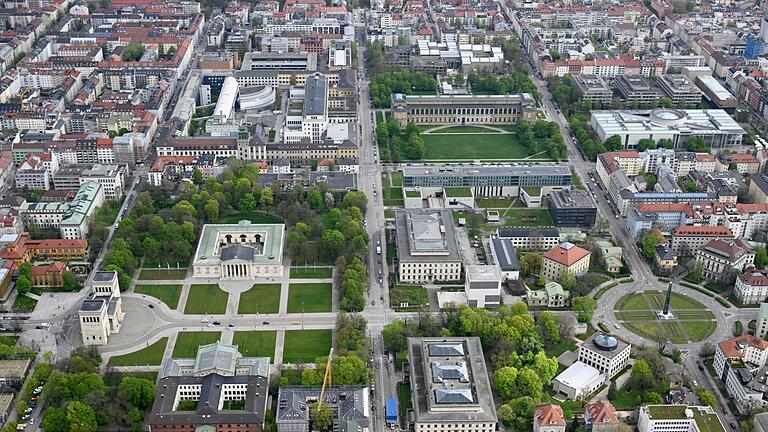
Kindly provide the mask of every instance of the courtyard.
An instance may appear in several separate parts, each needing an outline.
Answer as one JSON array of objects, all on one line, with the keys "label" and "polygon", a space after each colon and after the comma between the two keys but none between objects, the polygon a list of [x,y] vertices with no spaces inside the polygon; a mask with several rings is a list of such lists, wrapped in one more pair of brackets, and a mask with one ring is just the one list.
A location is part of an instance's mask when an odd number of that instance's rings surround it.
[{"label": "courtyard", "polygon": [[618,301],[615,306],[615,313],[616,317],[626,329],[640,336],[653,341],[664,340],[678,344],[703,341],[713,333],[717,325],[713,314],[702,304],[695,300],[673,292],[670,298],[670,310],[675,317],[671,319],[658,319],[657,312],[663,309],[665,298],[665,292],[653,290],[627,294]]}]

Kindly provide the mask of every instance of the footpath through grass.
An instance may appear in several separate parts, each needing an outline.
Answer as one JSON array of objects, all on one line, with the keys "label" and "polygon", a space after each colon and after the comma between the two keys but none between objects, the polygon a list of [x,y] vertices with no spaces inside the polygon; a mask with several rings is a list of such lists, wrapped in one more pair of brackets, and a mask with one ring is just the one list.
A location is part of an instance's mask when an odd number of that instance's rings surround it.
[{"label": "footpath through grass", "polygon": [[225,314],[229,294],[219,288],[218,284],[198,284],[196,285],[191,285],[189,295],[186,302],[184,312],[186,314]]},{"label": "footpath through grass", "polygon": [[152,366],[161,364],[168,340],[168,337],[164,337],[149,346],[135,352],[110,358],[108,362],[108,366],[116,367],[119,366],[140,366],[147,365]]},{"label": "footpath through grass", "polygon": [[281,284],[255,284],[252,288],[244,292],[240,296],[238,310],[238,314],[271,314],[279,312],[279,307],[281,288]]},{"label": "footpath through grass", "polygon": [[325,330],[289,330],[285,331],[285,335],[283,357],[283,363],[310,363],[314,362],[316,358],[328,355],[332,341],[332,330],[329,329]]},{"label": "footpath through grass", "polygon": [[182,285],[178,284],[160,285],[143,285],[137,284],[134,289],[135,293],[148,295],[156,298],[163,302],[172,310],[177,308],[182,289]]}]

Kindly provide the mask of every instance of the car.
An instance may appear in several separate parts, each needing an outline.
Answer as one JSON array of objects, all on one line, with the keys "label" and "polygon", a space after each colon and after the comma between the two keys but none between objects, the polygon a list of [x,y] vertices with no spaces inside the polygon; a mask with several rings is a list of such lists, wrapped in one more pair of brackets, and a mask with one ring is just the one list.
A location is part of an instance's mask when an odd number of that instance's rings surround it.
[{"label": "car", "polygon": [[297,325],[302,324],[298,321],[292,321],[291,324],[293,325]]},{"label": "car", "polygon": [[265,325],[269,325],[269,321],[263,321],[262,324]]},{"label": "car", "polygon": [[24,412],[27,413],[31,413],[33,410],[33,408],[29,407],[27,407]]},{"label": "car", "polygon": [[701,371],[704,371],[704,367],[703,365],[699,363],[698,365],[698,369]]},{"label": "car", "polygon": [[735,430],[736,429],[736,425],[735,422],[730,422],[729,424],[731,428]]},{"label": "car", "polygon": [[155,307],[153,304],[149,304],[148,306],[151,310],[152,309]]},{"label": "car", "polygon": [[616,329],[620,329],[620,328],[619,324],[615,323],[614,326]]},{"label": "car", "polygon": [[210,323],[206,326],[210,328],[215,326],[214,325],[213,323],[212,323]]},{"label": "car", "polygon": [[215,326],[218,326],[222,324],[218,321],[214,321],[211,323]]},{"label": "car", "polygon": [[204,317],[201,319],[201,323],[208,323],[209,321],[210,320],[206,317]]},{"label": "car", "polygon": [[29,422],[30,425],[34,425],[35,421],[34,417],[33,419],[32,417]]},{"label": "car", "polygon": [[382,275],[382,271],[380,268],[378,271],[378,275]]},{"label": "car", "polygon": [[236,326],[232,323],[229,323],[228,326],[229,328],[233,328]]},{"label": "car", "polygon": [[722,410],[725,415],[728,415],[728,411],[726,407],[722,407]]},{"label": "car", "polygon": [[378,280],[379,284],[382,284],[383,283],[383,279],[380,277]]},{"label": "car", "polygon": [[34,389],[34,393],[39,393],[41,392],[43,388],[42,386],[39,386]]}]

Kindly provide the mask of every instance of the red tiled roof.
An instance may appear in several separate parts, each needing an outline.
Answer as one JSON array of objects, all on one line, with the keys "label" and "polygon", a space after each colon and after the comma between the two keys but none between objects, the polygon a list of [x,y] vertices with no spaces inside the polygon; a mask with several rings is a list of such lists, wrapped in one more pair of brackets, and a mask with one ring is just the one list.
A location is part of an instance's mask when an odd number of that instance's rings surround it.
[{"label": "red tiled roof", "polygon": [[539,425],[552,426],[565,426],[566,424],[562,408],[557,405],[544,405],[535,407],[535,417]]},{"label": "red tiled roof", "polygon": [[740,358],[745,347],[750,346],[760,350],[764,350],[768,349],[768,342],[751,335],[744,335],[720,342],[718,345],[721,350],[727,358]]},{"label": "red tiled roof", "polygon": [[722,226],[677,226],[672,232],[672,236],[716,236],[733,237],[733,234],[729,228]]},{"label": "red tiled roof", "polygon": [[559,245],[542,255],[545,257],[566,266],[570,266],[591,253],[587,250],[575,245],[571,245],[571,247],[566,249],[563,245]]},{"label": "red tiled roof", "polygon": [[618,420],[615,409],[611,403],[605,400],[599,400],[587,406],[587,410],[590,415],[592,420],[592,424],[607,424],[618,425]]}]

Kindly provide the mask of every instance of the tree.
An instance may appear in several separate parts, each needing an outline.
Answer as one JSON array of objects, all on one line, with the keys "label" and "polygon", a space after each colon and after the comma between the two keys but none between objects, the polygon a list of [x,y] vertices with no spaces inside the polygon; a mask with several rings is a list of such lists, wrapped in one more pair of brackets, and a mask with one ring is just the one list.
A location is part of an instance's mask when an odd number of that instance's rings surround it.
[{"label": "tree", "polygon": [[687,275],[685,279],[690,282],[696,284],[700,283],[703,279],[702,273],[703,269],[701,263],[696,263],[693,270]]},{"label": "tree", "polygon": [[701,404],[701,405],[715,407],[717,406],[717,401],[714,395],[709,391],[705,389],[698,389],[697,392],[697,396]]},{"label": "tree", "polygon": [[632,367],[629,383],[633,390],[642,390],[654,388],[655,382],[651,369],[647,362],[643,359],[638,359]]},{"label": "tree", "polygon": [[130,43],[123,47],[122,60],[129,62],[137,61],[141,58],[144,53],[145,49],[143,45],[138,43]]},{"label": "tree", "polygon": [[559,319],[556,315],[551,312],[545,311],[538,315],[539,324],[541,327],[543,338],[552,344],[557,344],[560,340],[560,335],[558,327]]},{"label": "tree", "polygon": [[758,269],[764,269],[768,264],[768,250],[764,247],[756,247],[755,250],[754,266]]},{"label": "tree", "polygon": [[382,330],[382,337],[385,348],[389,351],[399,352],[405,349],[406,340],[409,335],[405,322],[401,320],[396,320],[384,326]]},{"label": "tree", "polygon": [[539,376],[535,370],[528,368],[523,368],[518,372],[517,381],[517,396],[529,396],[535,399],[539,399],[541,395],[543,387],[542,377]]},{"label": "tree", "polygon": [[500,421],[506,426],[511,426],[512,422],[516,416],[514,409],[508,404],[504,404],[499,407],[497,414]]},{"label": "tree", "polygon": [[367,205],[367,198],[364,192],[360,191],[350,191],[345,194],[343,198],[342,203],[344,208],[357,207],[361,212],[365,212]]},{"label": "tree", "polygon": [[22,275],[17,278],[16,284],[16,288],[19,295],[24,295],[30,291],[32,287],[32,282],[26,275]]},{"label": "tree", "polygon": [[494,385],[500,396],[505,400],[512,399],[516,392],[516,384],[518,376],[518,371],[515,367],[506,366],[494,371],[493,377]]},{"label": "tree", "polygon": [[575,297],[572,301],[572,309],[578,312],[578,321],[583,323],[591,320],[595,310],[596,310],[596,302],[594,298],[582,296],[583,297]]},{"label": "tree", "polygon": [[319,188],[313,186],[307,193],[306,198],[309,205],[311,209],[316,210],[320,210],[323,208],[324,202],[322,194]]},{"label": "tree", "polygon": [[259,204],[263,207],[271,207],[274,203],[274,198],[272,189],[268,187],[264,187],[260,193]]},{"label": "tree", "polygon": [[73,273],[70,271],[64,271],[62,278],[62,287],[64,291],[76,291],[77,285]]},{"label": "tree", "polygon": [[213,199],[209,199],[206,203],[203,209],[207,222],[215,222],[218,218],[220,213],[220,209],[219,202]]},{"label": "tree", "polygon": [[623,148],[621,137],[617,135],[613,135],[607,139],[604,143],[605,148],[609,151],[617,151]]},{"label": "tree", "polygon": [[543,260],[541,254],[534,252],[526,252],[522,257],[520,263],[522,272],[525,276],[529,276],[534,275],[539,273]]},{"label": "tree", "polygon": [[246,193],[241,198],[238,203],[238,207],[242,213],[249,213],[253,211],[256,207],[256,201],[255,196],[251,193]]},{"label": "tree", "polygon": [[642,393],[642,402],[645,404],[663,404],[663,400],[662,396],[658,393],[650,391]]},{"label": "tree", "polygon": [[641,240],[641,251],[643,256],[648,260],[652,259],[655,255],[656,251],[656,247],[664,241],[664,238],[656,232],[647,231],[643,236]]},{"label": "tree", "polygon": [[556,374],[558,369],[558,362],[556,357],[548,357],[544,351],[540,351],[534,356],[533,361],[532,368],[539,376],[544,384],[549,385]]},{"label": "tree", "polygon": [[332,425],[333,419],[333,414],[330,407],[327,403],[321,405],[318,401],[312,405],[311,409],[313,424],[313,428],[317,430],[324,431],[328,431]]},{"label": "tree", "polygon": [[568,271],[564,271],[562,275],[560,283],[563,289],[570,291],[576,284],[576,277],[572,272]]},{"label": "tree", "polygon": [[655,149],[656,147],[656,142],[652,139],[649,138],[639,139],[637,150],[640,151],[644,151],[650,149]]},{"label": "tree", "polygon": [[65,410],[57,407],[51,406],[44,411],[42,422],[42,427],[47,432],[68,432],[70,428]]},{"label": "tree", "polygon": [[524,397],[517,398],[507,403],[509,404],[515,416],[509,420],[510,425],[517,431],[525,431],[530,430],[532,420],[535,407],[535,400],[528,396],[522,396]]},{"label": "tree", "polygon": [[66,411],[66,419],[70,426],[70,432],[92,432],[96,430],[97,426],[96,417],[93,408],[79,401],[72,401],[67,404]]},{"label": "tree", "polygon": [[339,254],[344,243],[345,239],[344,234],[337,230],[325,230],[322,235],[322,246],[324,250],[327,254],[335,259]]},{"label": "tree", "polygon": [[662,97],[659,101],[659,105],[664,108],[670,108],[672,107],[674,103],[670,98],[666,97]]},{"label": "tree", "polygon": [[145,409],[151,405],[154,399],[155,391],[155,387],[152,381],[142,378],[126,376],[127,377],[123,377],[118,387],[118,392],[123,392],[131,403],[140,409]]},{"label": "tree", "polygon": [[32,277],[31,276],[32,268],[32,264],[28,262],[23,262],[19,267],[19,271],[20,275],[25,276],[28,278]]},{"label": "tree", "polygon": [[614,400],[616,397],[616,392],[617,392],[615,380],[611,380],[607,395],[607,399],[610,400]]}]

